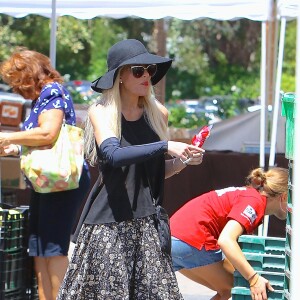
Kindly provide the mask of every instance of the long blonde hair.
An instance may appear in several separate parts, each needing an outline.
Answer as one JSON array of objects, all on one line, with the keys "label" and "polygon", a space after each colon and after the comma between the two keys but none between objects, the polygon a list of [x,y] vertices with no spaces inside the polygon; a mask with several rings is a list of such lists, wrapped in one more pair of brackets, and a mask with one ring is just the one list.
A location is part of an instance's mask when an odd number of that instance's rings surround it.
[{"label": "long blonde hair", "polygon": [[[117,138],[121,139],[121,99],[119,85],[120,74],[121,68],[117,74],[112,88],[104,91],[100,96],[98,100],[94,105],[101,105],[107,110],[107,114],[110,115],[110,126],[112,130],[115,134]],[[153,87],[151,87],[147,96],[139,98],[139,105],[144,108],[144,114],[146,115],[146,119],[151,127],[157,134],[161,140],[168,140],[167,131],[167,125],[163,117],[163,115],[159,107],[161,105],[155,97]],[[94,130],[89,117],[87,117],[85,124],[85,132],[84,142],[85,157],[93,167],[98,161],[94,134]]]},{"label": "long blonde hair", "polygon": [[253,187],[259,191],[263,194],[268,197],[274,197],[288,191],[288,170],[284,168],[275,167],[265,172],[262,168],[258,168],[251,171],[246,180],[247,185]]}]

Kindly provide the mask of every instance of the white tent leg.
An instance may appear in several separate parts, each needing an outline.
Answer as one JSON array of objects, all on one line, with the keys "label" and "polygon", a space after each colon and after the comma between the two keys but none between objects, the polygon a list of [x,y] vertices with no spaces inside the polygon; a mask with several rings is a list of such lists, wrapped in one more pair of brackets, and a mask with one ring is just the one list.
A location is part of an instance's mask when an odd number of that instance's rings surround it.
[{"label": "white tent leg", "polygon": [[290,283],[291,291],[291,296],[290,300],[299,300],[299,282],[300,270],[299,265],[300,261],[299,257],[300,247],[300,218],[297,216],[300,212],[300,201],[294,201],[299,200],[300,194],[300,188],[299,184],[294,183],[299,182],[300,174],[300,166],[299,155],[296,155],[295,154],[300,152],[300,140],[299,136],[300,132],[300,112],[299,108],[300,82],[300,20],[300,6],[298,7],[297,30],[296,60],[296,93],[295,118],[294,155],[294,159],[293,180],[294,185],[293,192],[293,208],[292,231],[292,252],[293,254],[291,258],[291,285]]},{"label": "white tent leg", "polygon": [[261,57],[261,87],[260,91],[261,97],[261,108],[260,129],[260,159],[259,163],[260,167],[264,168],[265,164],[265,135],[266,127],[265,129],[266,119],[266,36],[267,38],[266,31],[266,22],[262,22],[262,36]]},{"label": "white tent leg", "polygon": [[50,59],[53,67],[55,68],[56,66],[56,34],[57,26],[56,7],[56,0],[52,0],[52,8],[51,21],[51,25],[50,44]]},{"label": "white tent leg", "polygon": [[279,46],[278,56],[277,71],[276,79],[275,96],[273,107],[273,114],[271,140],[271,144],[269,160],[269,165],[270,167],[274,166],[275,162],[276,142],[277,133],[278,117],[279,112],[280,94],[281,81],[282,73],[282,68],[284,49],[285,36],[286,24],[286,18],[282,18],[281,21],[280,35]]},{"label": "white tent leg", "polygon": [[[266,113],[266,36],[267,38],[266,31],[266,21],[262,22],[261,32],[262,36],[261,41],[261,71],[260,75],[261,79],[261,89],[260,87],[261,101],[260,128],[260,155],[259,164],[261,168],[264,168],[265,164],[265,135]],[[262,224],[258,229],[258,235],[262,237]]]},{"label": "white tent leg", "polygon": [[[280,35],[279,48],[278,57],[277,70],[276,81],[275,94],[275,98],[273,102],[273,117],[272,122],[271,143],[269,161],[269,168],[275,165],[276,140],[277,134],[278,116],[279,112],[280,92],[281,81],[282,71],[282,67],[284,48],[285,33],[286,25],[286,18],[282,18],[281,21]],[[263,236],[268,236],[269,216],[265,216],[264,219],[263,232]]]}]

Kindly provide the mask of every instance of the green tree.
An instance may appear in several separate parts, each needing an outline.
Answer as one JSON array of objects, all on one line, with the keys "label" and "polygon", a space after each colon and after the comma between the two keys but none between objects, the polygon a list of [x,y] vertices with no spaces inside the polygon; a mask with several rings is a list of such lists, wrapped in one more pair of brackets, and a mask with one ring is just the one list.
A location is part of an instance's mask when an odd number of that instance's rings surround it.
[{"label": "green tree", "polygon": [[107,70],[106,59],[107,61],[107,50],[116,42],[126,37],[126,35],[122,29],[122,28],[114,24],[114,20],[105,18],[97,18],[92,20],[91,19],[90,28],[91,34],[90,49],[91,53],[90,60],[89,64],[86,66],[88,70],[88,74],[90,74],[86,77],[90,80],[93,80],[100,76],[100,74],[104,74]]},{"label": "green tree", "polygon": [[[168,44],[170,53],[174,59],[174,67],[171,77],[171,82],[172,90],[178,90],[182,98],[198,98],[205,95],[215,95],[213,94],[225,95],[232,94],[232,88],[235,87],[235,91],[234,96],[241,97],[247,94],[251,91],[253,96],[258,97],[260,89],[253,90],[246,82],[251,82],[252,86],[257,86],[256,81],[259,83],[260,61],[259,62],[260,23],[248,20],[228,21],[218,21],[209,19],[190,21],[186,21],[171,19],[169,26],[169,39]],[[169,91],[168,97],[172,99],[172,92]]]},{"label": "green tree", "polygon": [[297,25],[296,20],[288,22],[287,23],[286,27],[285,44],[283,64],[283,69],[281,85],[281,89],[285,92],[295,92],[295,72],[296,64],[295,66],[296,58],[296,39]]},{"label": "green tree", "polygon": [[[170,18],[167,22],[167,47],[168,55],[174,59],[171,70],[167,74],[166,91],[166,99],[191,99],[217,95],[222,96],[226,95],[235,100],[230,104],[236,104],[239,98],[251,98],[256,99],[260,93],[260,57],[261,23],[244,19],[233,21],[219,21],[208,19],[186,21]],[[56,66],[62,75],[69,74],[71,79],[83,79],[94,80],[107,69],[106,62],[107,51],[113,43],[125,38],[136,38],[142,41],[148,49],[152,49],[154,24],[153,20],[147,20],[139,18],[125,18],[117,20],[108,18],[95,18],[91,20],[81,20],[68,16],[57,18],[57,53]],[[23,18],[17,19],[4,15],[0,15],[0,61],[6,58],[16,46],[24,46],[43,53],[49,56],[50,40],[50,20],[41,16],[31,15]],[[287,26],[283,66],[282,87],[284,91],[295,91],[296,21],[290,21]],[[235,108],[224,103],[224,115],[232,114]]]},{"label": "green tree", "polygon": [[145,42],[151,40],[151,35],[153,24],[153,22],[148,20],[142,19],[128,18],[118,19],[100,18],[96,18],[91,21],[90,31],[91,29],[91,39],[90,43],[91,47],[91,58],[89,68],[89,75],[87,78],[91,80],[96,79],[101,74],[107,71],[106,61],[107,59],[107,52],[110,47],[115,43],[123,39],[130,38],[134,38]]},{"label": "green tree", "polygon": [[12,49],[19,45],[23,43],[26,37],[22,34],[21,30],[14,30],[12,27],[14,23],[15,19],[9,16],[0,14],[0,61],[1,61],[7,58],[10,54]]}]

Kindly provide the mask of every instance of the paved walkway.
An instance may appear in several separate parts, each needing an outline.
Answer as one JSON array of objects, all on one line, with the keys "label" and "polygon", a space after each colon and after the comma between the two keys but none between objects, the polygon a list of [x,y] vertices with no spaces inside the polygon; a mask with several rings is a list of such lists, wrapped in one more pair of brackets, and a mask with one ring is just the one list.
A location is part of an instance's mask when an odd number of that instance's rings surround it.
[{"label": "paved walkway", "polygon": [[176,272],[176,274],[180,290],[185,300],[207,300],[211,299],[214,294],[215,296],[215,292],[201,285],[196,283],[184,276],[178,272]]}]

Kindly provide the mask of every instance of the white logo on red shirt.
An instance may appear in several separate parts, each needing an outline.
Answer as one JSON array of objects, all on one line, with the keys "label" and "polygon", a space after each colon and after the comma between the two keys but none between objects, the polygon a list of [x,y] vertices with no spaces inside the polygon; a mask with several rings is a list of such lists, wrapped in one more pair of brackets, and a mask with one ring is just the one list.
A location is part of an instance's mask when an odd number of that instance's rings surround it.
[{"label": "white logo on red shirt", "polygon": [[218,196],[222,196],[224,194],[228,192],[231,192],[239,190],[246,190],[246,187],[228,187],[223,189],[217,190],[214,191],[216,192]]},{"label": "white logo on red shirt", "polygon": [[257,216],[256,212],[249,204],[241,214],[243,216],[248,219],[251,224],[253,224],[255,221],[257,217]]}]

